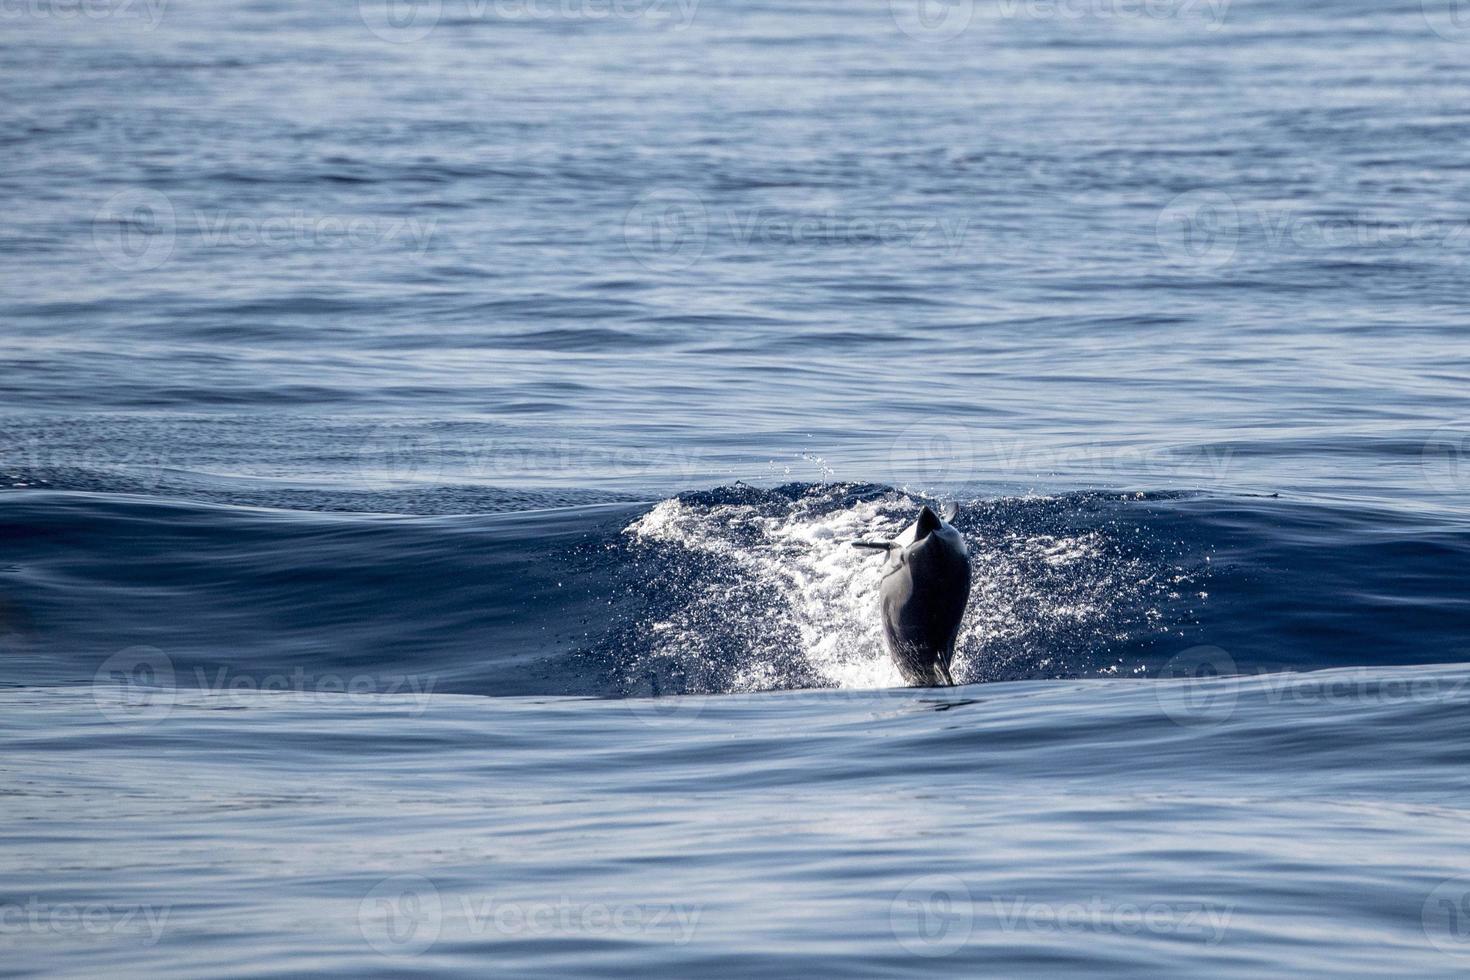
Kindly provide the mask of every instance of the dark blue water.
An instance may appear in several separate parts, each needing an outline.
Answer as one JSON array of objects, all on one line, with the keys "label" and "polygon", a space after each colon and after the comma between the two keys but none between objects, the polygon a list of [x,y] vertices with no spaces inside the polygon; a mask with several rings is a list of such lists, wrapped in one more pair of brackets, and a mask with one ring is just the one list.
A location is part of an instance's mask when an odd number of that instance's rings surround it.
[{"label": "dark blue water", "polygon": [[[754,1],[25,2],[0,5],[0,203],[0,951],[0,975],[895,976],[1462,975],[1470,962],[1470,574],[1470,350],[1464,312],[1470,253],[1470,22],[1453,3]],[[958,501],[976,580],[950,692],[903,690],[878,634],[876,564],[843,542],[894,530],[931,500]]]}]

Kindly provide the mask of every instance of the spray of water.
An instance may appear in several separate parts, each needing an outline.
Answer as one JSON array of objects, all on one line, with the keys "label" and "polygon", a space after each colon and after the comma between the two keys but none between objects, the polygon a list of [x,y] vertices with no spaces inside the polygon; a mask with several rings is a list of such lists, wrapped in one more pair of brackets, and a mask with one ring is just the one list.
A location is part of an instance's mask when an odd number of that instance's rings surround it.
[{"label": "spray of water", "polygon": [[[889,487],[794,484],[772,490],[735,486],[665,500],[625,528],[623,539],[631,571],[632,614],[619,636],[618,667],[624,689],[646,693],[737,692],[797,687],[882,688],[903,683],[883,646],[878,605],[881,557],[847,546],[852,539],[896,535],[928,500]],[[959,681],[1117,672],[1121,663],[1111,647],[1161,629],[1161,606],[1175,596],[1183,574],[1137,540],[1106,505],[1119,499],[1091,496],[962,501],[956,525],[966,537],[973,563],[973,589],[955,662]]]}]

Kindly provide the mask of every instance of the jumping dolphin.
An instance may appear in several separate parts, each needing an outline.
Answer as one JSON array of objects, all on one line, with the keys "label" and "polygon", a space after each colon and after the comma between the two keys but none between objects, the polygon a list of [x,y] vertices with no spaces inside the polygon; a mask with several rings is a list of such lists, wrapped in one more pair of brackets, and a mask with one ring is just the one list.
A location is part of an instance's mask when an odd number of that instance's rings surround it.
[{"label": "jumping dolphin", "polygon": [[853,541],[855,547],[884,551],[887,556],[881,587],[881,606],[885,641],[893,660],[908,683],[915,686],[953,686],[950,670],[956,639],[970,591],[971,575],[966,545],[961,535],[950,523],[958,508],[946,508],[945,520],[924,505],[915,522],[893,541]]}]

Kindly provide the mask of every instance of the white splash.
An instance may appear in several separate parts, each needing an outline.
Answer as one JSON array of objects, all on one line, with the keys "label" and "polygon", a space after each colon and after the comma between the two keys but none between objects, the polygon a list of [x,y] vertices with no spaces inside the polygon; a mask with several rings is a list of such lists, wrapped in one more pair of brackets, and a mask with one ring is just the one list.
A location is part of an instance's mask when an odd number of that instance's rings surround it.
[{"label": "white splash", "polygon": [[[819,486],[795,498],[757,493],[736,502],[663,501],[624,530],[633,543],[672,548],[671,565],[650,564],[651,576],[640,586],[657,599],[641,634],[651,645],[638,651],[652,666],[674,666],[686,691],[743,692],[814,684],[849,689],[891,688],[903,683],[882,642],[879,604],[882,557],[848,546],[852,539],[894,537],[912,520],[921,499],[898,490],[867,499],[851,499],[840,486]],[[1151,605],[1180,583],[1167,584],[1172,569],[1122,547],[1105,525],[1077,528],[1065,502],[1014,498],[966,504],[964,526],[973,567],[972,594],[956,651],[955,672],[962,682],[1094,669],[1094,651],[1127,637],[1131,631],[1160,629]]]},{"label": "white splash", "polygon": [[[882,643],[878,610],[878,593],[882,563],[874,554],[848,546],[856,538],[890,536],[900,531],[914,503],[896,495],[822,513],[816,500],[796,500],[791,511],[770,516],[749,505],[737,504],[697,507],[675,499],[663,501],[625,530],[637,540],[669,542],[687,550],[720,556],[732,562],[784,604],[809,667],[826,683],[841,688],[882,688],[903,684]],[[758,690],[780,685],[779,671],[775,665],[758,661],[746,666],[736,681],[738,690]],[[686,629],[665,625],[660,645],[699,643]],[[744,619],[745,610],[728,610],[734,618]],[[704,597],[719,603],[721,596]]]}]

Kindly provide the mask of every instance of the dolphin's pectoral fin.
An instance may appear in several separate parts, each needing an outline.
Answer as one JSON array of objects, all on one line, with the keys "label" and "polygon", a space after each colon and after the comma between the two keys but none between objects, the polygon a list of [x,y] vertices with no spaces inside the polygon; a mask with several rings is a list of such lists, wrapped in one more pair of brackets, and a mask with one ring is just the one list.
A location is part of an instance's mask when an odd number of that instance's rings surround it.
[{"label": "dolphin's pectoral fin", "polygon": [[854,547],[864,549],[880,551],[887,551],[894,547],[894,542],[888,541],[873,541],[857,540],[849,543]]},{"label": "dolphin's pectoral fin", "polygon": [[949,502],[942,505],[940,515],[945,522],[951,522],[958,516],[959,510],[958,504],[954,502]]}]

